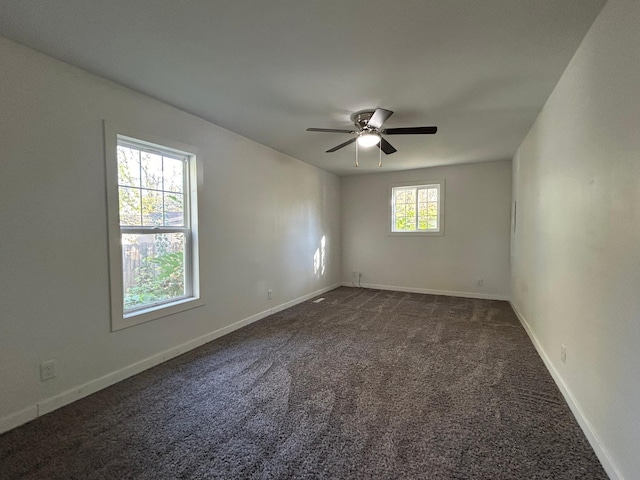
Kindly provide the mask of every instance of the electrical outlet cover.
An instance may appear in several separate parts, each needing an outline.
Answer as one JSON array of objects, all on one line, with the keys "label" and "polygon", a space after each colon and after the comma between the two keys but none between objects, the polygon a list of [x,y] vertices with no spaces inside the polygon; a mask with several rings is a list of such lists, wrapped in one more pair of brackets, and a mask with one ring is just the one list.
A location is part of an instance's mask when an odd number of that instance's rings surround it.
[{"label": "electrical outlet cover", "polygon": [[40,365],[40,377],[42,381],[48,380],[56,376],[55,369],[55,363],[54,359],[49,361],[43,362]]}]

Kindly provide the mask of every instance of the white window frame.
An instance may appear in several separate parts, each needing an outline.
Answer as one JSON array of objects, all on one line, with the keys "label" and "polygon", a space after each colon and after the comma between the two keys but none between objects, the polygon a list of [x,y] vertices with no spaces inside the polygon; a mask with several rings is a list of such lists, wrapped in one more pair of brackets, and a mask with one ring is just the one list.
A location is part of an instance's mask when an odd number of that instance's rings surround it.
[{"label": "white window frame", "polygon": [[[108,234],[111,314],[111,330],[115,331],[174,314],[204,305],[204,300],[200,297],[199,238],[198,192],[203,182],[202,171],[197,160],[197,149],[192,146],[129,128],[118,127],[105,120],[104,125]],[[152,228],[120,227],[119,208],[117,150],[119,141],[142,146],[151,150],[155,147],[165,152],[169,152],[181,157],[186,157],[188,163],[187,176],[185,183],[189,197],[185,210],[189,225],[185,245],[187,261],[185,263],[185,284],[187,295],[171,301],[147,306],[125,312],[124,305],[122,251],[122,234],[141,233],[170,233],[177,230],[171,227],[156,227]]]},{"label": "white window frame", "polygon": [[[390,235],[395,236],[444,236],[445,188],[445,179],[435,180],[409,181],[391,184],[389,187],[389,217]],[[438,190],[438,229],[408,231],[404,230],[400,231],[395,231],[395,188],[406,188],[408,187],[415,188],[436,187]]]}]

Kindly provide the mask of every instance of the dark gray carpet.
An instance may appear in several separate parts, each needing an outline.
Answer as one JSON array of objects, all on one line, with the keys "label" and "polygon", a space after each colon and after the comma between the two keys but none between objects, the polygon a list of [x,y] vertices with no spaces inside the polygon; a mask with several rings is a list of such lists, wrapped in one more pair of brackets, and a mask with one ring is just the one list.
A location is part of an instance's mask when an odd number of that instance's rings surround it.
[{"label": "dark gray carpet", "polygon": [[0,477],[4,479],[271,479],[603,479],[607,477],[555,385],[507,302],[503,302],[348,288],[340,288],[324,295],[325,301],[316,305],[310,301],[272,316],[0,436]]}]

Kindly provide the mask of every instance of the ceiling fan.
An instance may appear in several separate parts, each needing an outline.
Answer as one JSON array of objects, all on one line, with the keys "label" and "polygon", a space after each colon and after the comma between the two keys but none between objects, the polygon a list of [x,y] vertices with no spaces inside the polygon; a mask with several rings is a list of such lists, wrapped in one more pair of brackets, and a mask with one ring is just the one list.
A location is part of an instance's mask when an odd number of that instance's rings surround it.
[{"label": "ceiling fan", "polygon": [[326,153],[332,153],[340,149],[357,141],[359,146],[366,147],[377,145],[381,151],[388,155],[398,151],[381,135],[401,135],[424,134],[434,134],[438,131],[436,126],[418,127],[390,128],[386,129],[381,128],[384,123],[393,113],[393,111],[379,108],[373,111],[366,111],[358,112],[352,115],[353,121],[358,130],[312,128],[307,128],[307,131],[317,132],[340,133],[347,133],[355,135],[355,137],[326,151]]}]

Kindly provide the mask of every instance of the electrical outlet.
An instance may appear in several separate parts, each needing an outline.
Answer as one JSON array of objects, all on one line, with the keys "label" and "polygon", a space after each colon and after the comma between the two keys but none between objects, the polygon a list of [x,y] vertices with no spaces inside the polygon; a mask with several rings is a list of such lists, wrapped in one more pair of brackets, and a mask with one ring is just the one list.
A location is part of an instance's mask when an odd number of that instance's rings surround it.
[{"label": "electrical outlet", "polygon": [[478,286],[483,286],[483,280],[482,278],[478,278],[476,284]]},{"label": "electrical outlet", "polygon": [[566,363],[567,355],[566,347],[565,345],[561,345],[561,361],[564,363]]},{"label": "electrical outlet", "polygon": [[56,376],[55,370],[56,364],[55,360],[51,360],[40,363],[40,377],[41,381],[52,379]]},{"label": "electrical outlet", "polygon": [[268,300],[272,300],[272,290],[268,290],[267,293]]}]

